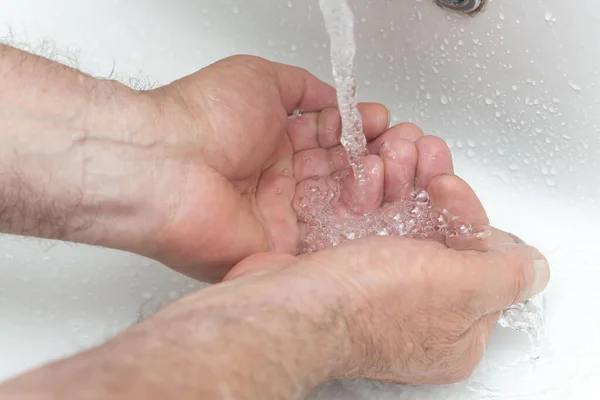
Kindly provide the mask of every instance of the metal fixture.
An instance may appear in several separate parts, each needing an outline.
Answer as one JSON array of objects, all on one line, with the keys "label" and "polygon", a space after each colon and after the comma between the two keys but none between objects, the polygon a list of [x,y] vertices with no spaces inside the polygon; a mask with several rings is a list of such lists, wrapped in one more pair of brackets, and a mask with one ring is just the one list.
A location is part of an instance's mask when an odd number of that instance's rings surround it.
[{"label": "metal fixture", "polygon": [[485,0],[435,0],[436,4],[437,4],[443,8],[462,13],[473,13],[480,10],[485,5]]}]

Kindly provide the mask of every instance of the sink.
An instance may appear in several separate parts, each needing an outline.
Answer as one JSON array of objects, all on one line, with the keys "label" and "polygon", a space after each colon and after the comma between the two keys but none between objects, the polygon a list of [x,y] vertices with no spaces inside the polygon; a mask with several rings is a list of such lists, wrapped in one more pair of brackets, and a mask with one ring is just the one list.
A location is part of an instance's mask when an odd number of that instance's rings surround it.
[{"label": "sink", "polygon": [[[490,0],[482,12],[467,17],[436,6],[434,0],[350,0],[356,14],[358,56],[359,100],[387,103],[394,121],[413,121],[428,133],[444,137],[452,149],[457,172],[473,185],[487,207],[493,225],[516,234],[542,250],[551,262],[553,277],[545,293],[547,332],[539,357],[533,357],[526,335],[497,327],[484,360],[469,380],[456,385],[408,387],[364,381],[337,381],[315,390],[312,399],[590,399],[600,392],[600,321],[596,316],[600,301],[596,281],[600,276],[600,249],[595,240],[600,220],[600,54],[595,39],[600,36],[600,3],[594,0],[560,1]],[[136,87],[156,86],[170,81],[229,55],[247,53],[301,66],[331,82],[327,40],[316,0],[118,0],[99,2],[92,0],[4,0],[0,5],[0,38],[71,64],[98,76],[113,76]],[[0,380],[46,362],[100,343],[181,296],[204,286],[174,273],[156,262],[126,253],[92,247],[18,237],[0,236]]]}]

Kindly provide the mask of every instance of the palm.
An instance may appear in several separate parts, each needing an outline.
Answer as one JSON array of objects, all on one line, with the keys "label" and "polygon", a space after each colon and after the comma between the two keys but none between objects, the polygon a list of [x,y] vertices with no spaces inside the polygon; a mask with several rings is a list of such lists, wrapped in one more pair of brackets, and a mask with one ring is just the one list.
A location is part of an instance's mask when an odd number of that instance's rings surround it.
[{"label": "palm", "polygon": [[[179,190],[181,199],[175,218],[171,220],[162,244],[166,256],[158,258],[169,265],[189,275],[209,279],[220,279],[236,263],[248,255],[262,251],[275,251],[295,254],[304,221],[298,213],[298,203],[305,185],[325,184],[337,172],[348,167],[339,143],[341,131],[339,114],[335,108],[335,91],[303,70],[251,57],[235,57],[218,63],[165,88],[165,93],[184,104],[189,125],[196,127],[194,137],[201,150],[190,149],[194,160],[186,162],[186,174],[190,177]],[[386,131],[388,123],[388,111],[380,104],[364,104],[361,108],[370,154],[365,161],[369,172],[366,197],[358,209],[352,204],[353,180],[349,178],[342,186],[344,200],[338,204],[339,213],[367,212],[379,207],[383,201],[393,201],[409,194],[417,176],[417,149],[414,142],[421,134],[415,126],[400,126]],[[296,109],[304,110],[302,115],[294,119],[287,118]],[[199,262],[211,268],[197,269]],[[187,147],[189,138],[185,137],[181,140]],[[421,175],[429,173],[422,168]]]}]

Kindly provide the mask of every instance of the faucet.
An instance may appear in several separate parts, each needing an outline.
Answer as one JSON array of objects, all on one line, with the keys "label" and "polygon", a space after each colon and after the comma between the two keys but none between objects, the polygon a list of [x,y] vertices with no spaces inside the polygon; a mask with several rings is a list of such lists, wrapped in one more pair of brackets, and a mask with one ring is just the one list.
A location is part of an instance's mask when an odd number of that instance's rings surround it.
[{"label": "faucet", "polygon": [[435,0],[436,4],[444,8],[454,11],[464,13],[473,13],[478,11],[482,9],[485,4],[486,0]]}]

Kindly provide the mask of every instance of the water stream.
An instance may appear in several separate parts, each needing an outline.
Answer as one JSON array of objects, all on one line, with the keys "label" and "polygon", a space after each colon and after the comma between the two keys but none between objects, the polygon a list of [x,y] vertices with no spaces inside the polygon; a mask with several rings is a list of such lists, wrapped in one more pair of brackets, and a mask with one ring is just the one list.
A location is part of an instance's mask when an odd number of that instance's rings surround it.
[{"label": "water stream", "polygon": [[[300,202],[300,217],[308,224],[299,246],[298,252],[311,252],[339,244],[345,241],[373,235],[385,235],[406,236],[419,239],[428,239],[439,233],[448,237],[464,235],[482,239],[490,235],[490,231],[484,226],[473,226],[456,216],[451,215],[445,210],[436,210],[430,205],[428,192],[424,191],[412,194],[411,198],[383,205],[380,209],[368,214],[347,216],[340,213],[340,203],[343,180],[349,178],[341,171],[326,182],[306,187]],[[366,183],[365,168],[363,158],[367,153],[367,141],[363,131],[362,120],[357,106],[356,75],[354,64],[356,49],[354,34],[354,15],[346,0],[318,0],[325,22],[326,29],[330,39],[330,49],[332,69],[337,91],[338,103],[342,121],[341,143],[347,154],[349,163],[360,186]],[[533,299],[505,310],[500,319],[500,325],[529,333],[536,350],[544,326],[543,313],[543,298],[538,296]]]}]

